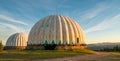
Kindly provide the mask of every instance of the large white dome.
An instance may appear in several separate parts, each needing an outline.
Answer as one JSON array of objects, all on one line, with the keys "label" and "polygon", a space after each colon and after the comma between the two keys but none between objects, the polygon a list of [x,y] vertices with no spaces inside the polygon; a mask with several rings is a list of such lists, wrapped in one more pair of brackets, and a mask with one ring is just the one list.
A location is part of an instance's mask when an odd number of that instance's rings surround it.
[{"label": "large white dome", "polygon": [[58,44],[85,44],[85,37],[82,29],[78,23],[69,17],[61,15],[52,15],[48,16],[38,21],[32,28],[29,34],[28,41],[28,45],[33,44],[47,44],[45,43],[49,44],[53,44],[51,43]]},{"label": "large white dome", "polygon": [[12,35],[8,38],[8,39],[6,43],[6,46],[12,46],[16,47],[23,46],[27,46],[28,36],[26,34],[22,33],[16,33]]}]

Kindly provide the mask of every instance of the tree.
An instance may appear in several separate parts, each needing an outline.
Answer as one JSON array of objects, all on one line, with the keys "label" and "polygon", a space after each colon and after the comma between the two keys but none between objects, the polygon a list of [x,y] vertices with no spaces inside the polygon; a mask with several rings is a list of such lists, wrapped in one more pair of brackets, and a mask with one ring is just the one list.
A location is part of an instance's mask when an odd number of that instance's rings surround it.
[{"label": "tree", "polygon": [[0,52],[3,51],[3,45],[1,41],[0,44]]},{"label": "tree", "polygon": [[116,51],[120,51],[120,47],[118,45],[114,47],[113,50]]}]

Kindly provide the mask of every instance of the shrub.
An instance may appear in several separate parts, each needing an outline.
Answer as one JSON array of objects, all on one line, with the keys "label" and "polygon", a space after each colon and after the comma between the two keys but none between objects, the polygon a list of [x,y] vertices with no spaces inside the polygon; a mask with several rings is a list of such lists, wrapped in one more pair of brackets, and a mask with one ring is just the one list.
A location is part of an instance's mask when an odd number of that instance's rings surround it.
[{"label": "shrub", "polygon": [[3,45],[1,41],[0,44],[0,52],[3,51]]}]

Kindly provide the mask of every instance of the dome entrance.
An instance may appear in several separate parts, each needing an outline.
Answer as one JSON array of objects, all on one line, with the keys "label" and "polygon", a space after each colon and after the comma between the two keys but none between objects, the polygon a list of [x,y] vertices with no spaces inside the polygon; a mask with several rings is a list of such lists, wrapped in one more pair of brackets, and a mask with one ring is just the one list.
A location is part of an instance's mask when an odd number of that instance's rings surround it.
[{"label": "dome entrance", "polygon": [[79,42],[79,38],[77,38],[77,45]]}]

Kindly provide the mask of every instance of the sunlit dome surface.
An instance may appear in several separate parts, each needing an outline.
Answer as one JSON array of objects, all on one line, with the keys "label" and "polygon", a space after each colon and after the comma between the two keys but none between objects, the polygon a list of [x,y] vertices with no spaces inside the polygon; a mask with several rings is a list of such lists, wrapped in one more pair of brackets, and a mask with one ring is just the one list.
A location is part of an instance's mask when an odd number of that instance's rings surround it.
[{"label": "sunlit dome surface", "polygon": [[27,46],[28,36],[26,34],[22,33],[16,33],[12,35],[11,35],[8,39],[6,43],[6,46],[11,46],[18,47],[23,46]]},{"label": "sunlit dome surface", "polygon": [[29,34],[28,40],[28,44],[47,44],[45,43],[49,44],[53,44],[51,43],[58,44],[85,44],[85,37],[82,29],[78,23],[69,17],[61,15],[51,15],[49,16],[48,16],[38,21],[32,28]]}]

